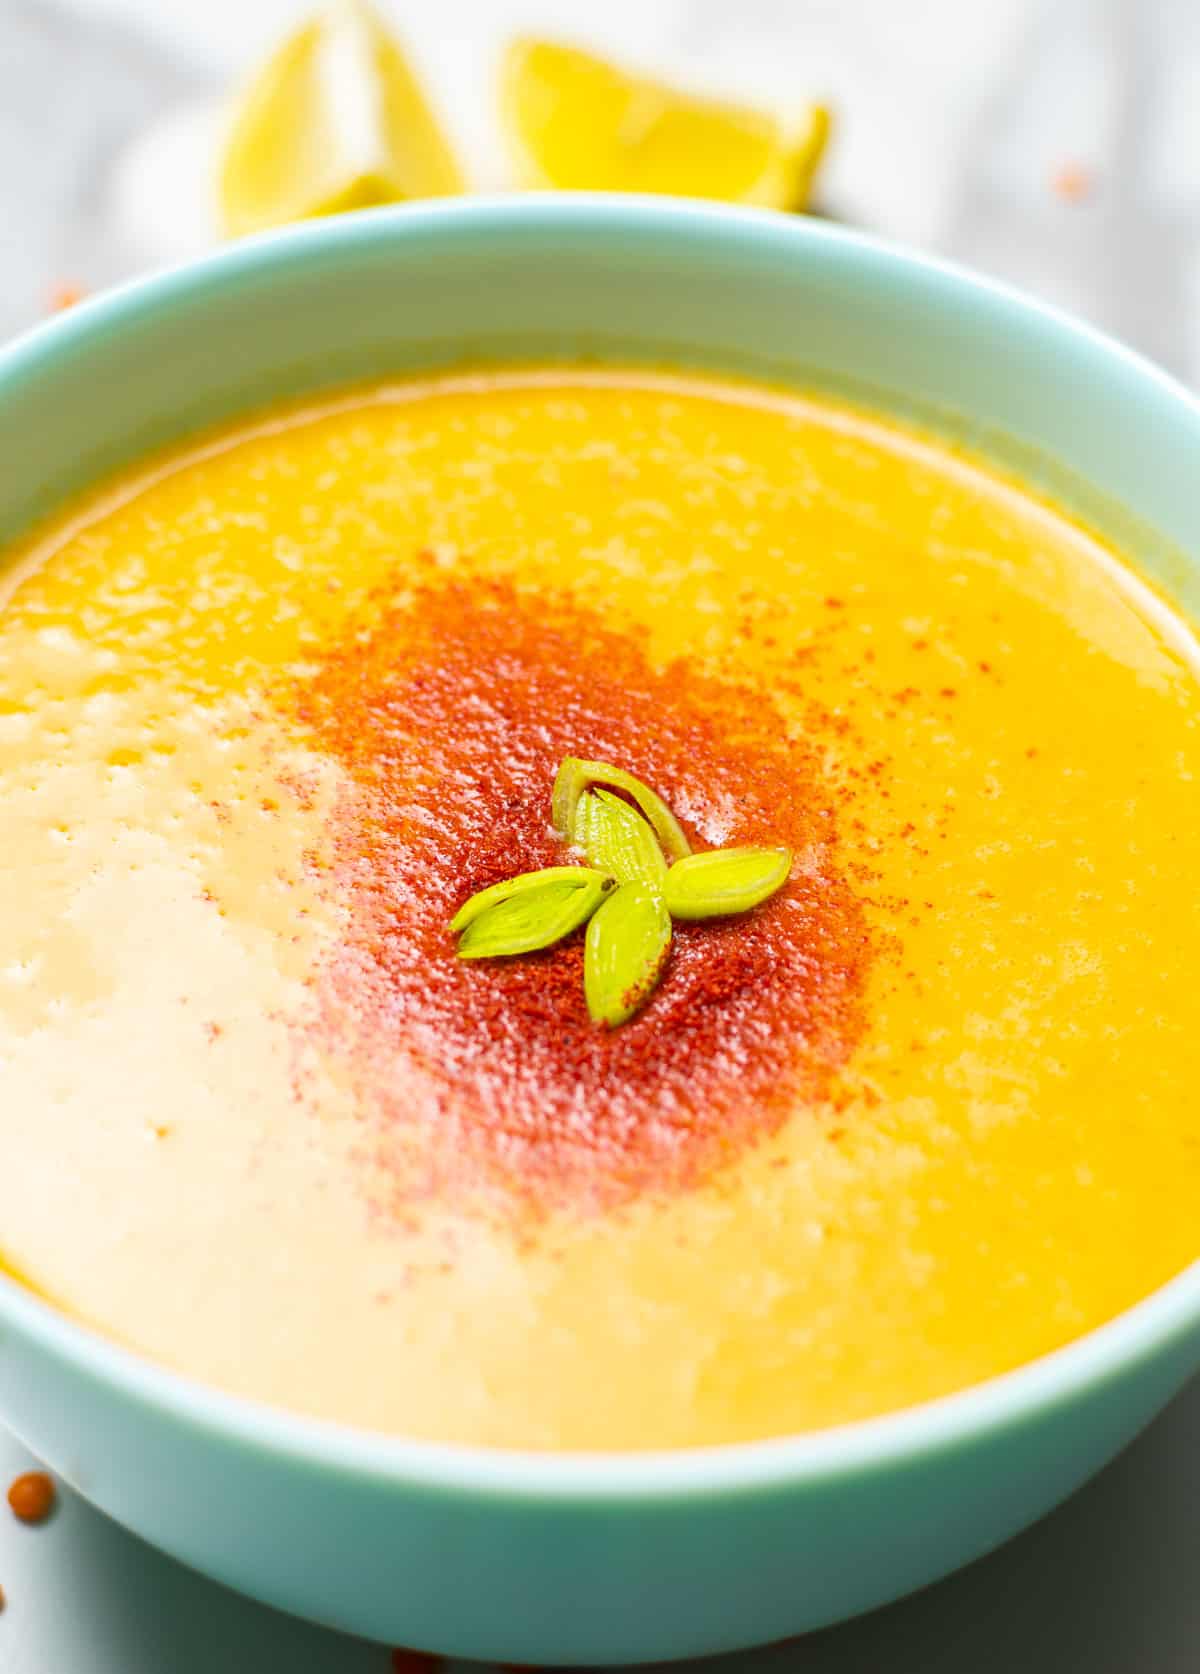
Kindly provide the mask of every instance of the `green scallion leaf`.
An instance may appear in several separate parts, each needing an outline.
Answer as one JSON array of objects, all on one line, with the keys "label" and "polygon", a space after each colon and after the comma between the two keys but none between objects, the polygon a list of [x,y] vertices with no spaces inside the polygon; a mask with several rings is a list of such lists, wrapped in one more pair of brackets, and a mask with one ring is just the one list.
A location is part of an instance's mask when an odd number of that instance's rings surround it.
[{"label": "green scallion leaf", "polygon": [[554,828],[569,841],[574,841],[576,810],[581,796],[591,788],[604,787],[620,791],[632,799],[653,828],[668,860],[676,860],[690,854],[690,845],[674,814],[658,794],[625,770],[606,763],[568,756],[561,764],[553,786],[551,815]]},{"label": "green scallion leaf", "polygon": [[589,865],[615,878],[618,883],[642,883],[661,892],[667,873],[667,864],[657,837],[649,823],[636,808],[608,790],[598,788],[584,793],[576,806],[574,840],[585,852]]},{"label": "green scallion leaf", "polygon": [[672,917],[681,920],[699,920],[742,913],[760,905],[781,888],[790,874],[792,857],[790,849],[745,847],[707,851],[679,859],[668,871],[665,886],[665,902]]},{"label": "green scallion leaf", "polygon": [[586,1003],[592,1020],[613,1028],[623,1023],[647,1001],[659,981],[669,953],[671,938],[671,920],[660,894],[641,884],[621,884],[608,896],[590,920],[586,937],[584,978]]},{"label": "green scallion leaf", "polygon": [[597,870],[583,867],[556,867],[523,874],[480,892],[468,900],[451,921],[450,930],[460,936],[457,951],[460,958],[471,959],[514,956],[546,948],[565,937],[589,919],[614,884],[614,879]]}]

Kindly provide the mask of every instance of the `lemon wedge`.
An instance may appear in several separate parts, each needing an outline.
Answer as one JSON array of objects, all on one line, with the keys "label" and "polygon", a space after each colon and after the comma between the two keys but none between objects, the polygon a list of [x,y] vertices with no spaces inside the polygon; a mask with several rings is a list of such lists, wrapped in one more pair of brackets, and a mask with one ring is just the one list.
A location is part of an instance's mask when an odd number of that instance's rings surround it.
[{"label": "lemon wedge", "polygon": [[405,199],[450,194],[464,189],[458,166],[400,46],[365,0],[337,0],[288,35],[252,78],[238,100],[219,167],[217,192],[224,231],[236,237],[291,221]]},{"label": "lemon wedge", "polygon": [[688,95],[647,78],[636,76],[590,53],[548,41],[521,37],[508,46],[501,72],[501,114],[522,186],[663,193],[793,210],[807,206],[813,177],[829,137],[830,116],[826,107],[811,104],[793,125],[756,108]]}]

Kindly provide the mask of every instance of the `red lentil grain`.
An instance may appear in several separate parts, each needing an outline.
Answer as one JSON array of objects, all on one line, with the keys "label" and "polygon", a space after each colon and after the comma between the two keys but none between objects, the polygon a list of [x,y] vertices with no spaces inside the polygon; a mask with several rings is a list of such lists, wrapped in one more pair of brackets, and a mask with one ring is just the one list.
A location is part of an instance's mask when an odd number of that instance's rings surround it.
[{"label": "red lentil grain", "polygon": [[390,1668],[393,1674],[431,1674],[441,1666],[443,1659],[434,1654],[401,1647],[392,1649],[390,1656]]},{"label": "red lentil grain", "polygon": [[1051,178],[1051,189],[1060,200],[1072,203],[1082,202],[1090,196],[1094,187],[1093,173],[1084,165],[1075,161],[1063,161],[1054,171]]},{"label": "red lentil grain", "polygon": [[10,1485],[7,1496],[9,1505],[13,1513],[20,1521],[31,1524],[41,1523],[49,1517],[56,1503],[56,1491],[52,1479],[44,1472],[29,1472],[18,1476]]},{"label": "red lentil grain", "polygon": [[75,306],[83,300],[87,293],[80,284],[70,281],[60,281],[52,287],[48,301],[48,310],[53,313],[65,311]]}]

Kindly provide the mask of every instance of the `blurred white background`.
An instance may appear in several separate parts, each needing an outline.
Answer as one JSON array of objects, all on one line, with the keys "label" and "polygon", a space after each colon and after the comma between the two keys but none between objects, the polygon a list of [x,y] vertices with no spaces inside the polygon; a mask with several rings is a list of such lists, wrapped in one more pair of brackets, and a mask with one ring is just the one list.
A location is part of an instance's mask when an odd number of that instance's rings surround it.
[{"label": "blurred white background", "polygon": [[[1195,383],[1200,383],[1200,4],[1193,0],[677,0],[379,0],[409,45],[479,187],[506,184],[494,116],[493,65],[501,43],[519,29],[534,29],[605,49],[695,85],[794,106],[817,94],[835,104],[840,128],[820,186],[823,208],[852,223],[948,255],[1020,284],[1101,324]],[[93,287],[196,251],[209,239],[204,181],[220,99],[231,83],[305,7],[296,0],[0,0],[0,334],[38,318],[56,283]]]}]

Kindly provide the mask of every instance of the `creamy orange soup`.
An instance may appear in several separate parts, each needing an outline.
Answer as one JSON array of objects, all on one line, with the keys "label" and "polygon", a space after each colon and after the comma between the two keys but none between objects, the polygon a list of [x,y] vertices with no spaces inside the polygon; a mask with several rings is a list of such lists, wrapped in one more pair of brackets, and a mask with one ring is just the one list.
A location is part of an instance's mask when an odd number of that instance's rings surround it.
[{"label": "creamy orange soup", "polygon": [[[824,401],[647,372],[551,370],[386,385],[240,426],[119,481],[9,557],[0,629],[0,1249],[12,1272],[76,1318],[171,1367],[245,1396],[404,1435],[538,1448],[677,1447],[802,1431],[896,1409],[1019,1365],[1110,1318],[1197,1256],[1200,912],[1200,694],[1192,635],[1123,561],[1054,509],[932,440]],[[637,1015],[613,1030],[592,1023],[583,1003],[581,933],[529,959],[459,960],[448,923],[472,892],[519,872],[575,860],[549,824],[555,764],[571,753],[621,765],[663,795],[695,848],[776,843],[793,854],[787,886],[743,917],[677,926],[660,983]]]}]

